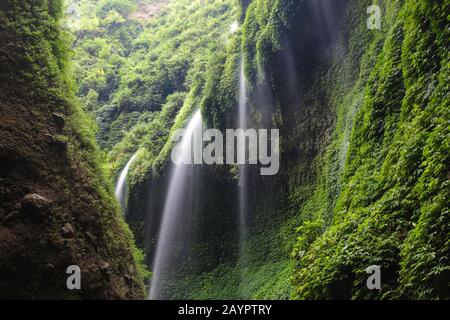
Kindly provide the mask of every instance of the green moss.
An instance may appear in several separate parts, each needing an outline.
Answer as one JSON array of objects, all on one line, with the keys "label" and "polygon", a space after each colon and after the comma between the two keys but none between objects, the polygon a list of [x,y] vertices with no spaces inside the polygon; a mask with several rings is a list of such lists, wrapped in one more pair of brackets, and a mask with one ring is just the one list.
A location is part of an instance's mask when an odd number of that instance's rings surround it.
[{"label": "green moss", "polygon": [[280,37],[284,29],[289,26],[296,13],[298,12],[300,4],[295,1],[271,1],[266,0],[262,1],[252,1],[248,7],[243,28],[242,46],[246,65],[245,69],[247,77],[251,85],[264,82],[270,82],[273,80],[266,77],[271,74],[270,71],[275,52],[280,51],[282,47]]},{"label": "green moss", "polygon": [[[448,128],[444,124],[449,115],[442,112],[449,102],[442,90],[448,76],[448,55],[441,50],[449,45],[442,35],[449,32],[444,26],[445,6],[427,1],[405,1],[404,3],[386,2],[384,8],[387,13],[383,28],[387,33],[382,47],[377,36],[366,45],[366,52],[360,62],[353,60],[346,63],[360,63],[361,69],[359,77],[345,101],[362,101],[358,108],[351,108],[354,119],[348,141],[345,126],[339,124],[346,116],[348,104],[339,104],[336,132],[323,163],[323,181],[332,176],[328,170],[339,160],[330,155],[338,154],[344,143],[349,143],[344,165],[338,172],[339,192],[333,192],[336,203],[323,212],[333,220],[328,229],[305,249],[303,238],[299,238],[295,252],[297,264],[295,272],[296,298],[306,299],[323,298],[448,298],[448,265],[447,258],[449,250],[448,234],[448,178],[444,164],[448,162],[448,152],[443,152],[449,141]],[[383,280],[382,290],[373,292],[365,289],[365,267],[376,264],[381,265]],[[321,206],[328,192],[321,181],[312,202]],[[300,214],[314,210],[314,205],[307,205]],[[354,99],[357,94],[362,88],[365,96]],[[357,34],[354,41],[366,36]]]},{"label": "green moss", "polygon": [[[116,24],[125,24],[121,30],[134,30],[132,38],[121,39],[122,33],[116,33],[113,44],[105,40],[84,40],[81,49],[80,67],[84,72],[80,94],[89,108],[106,120],[105,131],[111,138],[104,144],[112,148],[110,157],[115,175],[135,152],[139,153],[128,178],[131,187],[143,185],[157,176],[165,174],[172,146],[171,137],[175,130],[184,126],[191,113],[199,107],[208,126],[222,129],[234,127],[238,96],[239,64],[243,58],[250,92],[257,95],[261,87],[270,88],[274,96],[272,119],[301,115],[307,119],[295,119],[292,131],[283,131],[282,151],[287,160],[279,179],[273,182],[285,194],[273,194],[270,204],[263,199],[251,208],[259,214],[247,238],[245,267],[226,261],[205,273],[174,280],[174,296],[196,298],[278,298],[319,299],[448,298],[449,256],[448,186],[449,114],[448,1],[435,2],[426,0],[378,1],[383,13],[383,31],[367,30],[365,9],[375,1],[348,2],[344,19],[345,25],[330,65],[319,65],[305,85],[305,103],[285,101],[276,68],[283,49],[281,38],[291,29],[303,6],[299,1],[257,0],[240,4],[246,9],[241,31],[225,39],[221,36],[236,14],[229,2],[211,1],[201,10],[198,1],[177,1],[145,27],[118,19]],[[366,267],[376,264],[381,265],[383,281],[382,291],[370,291],[365,287]],[[288,158],[291,150],[311,153],[296,159]],[[316,143],[322,144],[312,151],[303,146]],[[93,71],[85,67],[94,61],[99,67]],[[312,133],[325,135],[320,140],[307,135]],[[100,21],[102,33],[111,25]],[[106,65],[102,65],[115,51],[117,55]],[[97,26],[88,25],[84,32],[96,30]],[[55,69],[64,61],[53,63]],[[91,143],[92,136],[83,143]]]}]

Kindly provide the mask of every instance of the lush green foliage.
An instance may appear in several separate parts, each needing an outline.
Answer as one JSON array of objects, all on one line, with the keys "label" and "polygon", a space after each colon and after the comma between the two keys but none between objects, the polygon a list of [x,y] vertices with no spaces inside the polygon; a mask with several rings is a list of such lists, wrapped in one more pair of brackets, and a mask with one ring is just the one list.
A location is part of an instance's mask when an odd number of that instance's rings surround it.
[{"label": "lush green foliage", "polygon": [[[261,295],[252,290],[242,295],[246,297],[281,297],[284,293],[276,283],[283,283],[284,278],[255,270],[264,270],[264,264],[273,265],[277,259],[258,256],[257,251],[272,255],[283,254],[282,246],[291,245],[289,227],[301,222],[292,254],[295,263],[292,280],[295,287],[294,298],[448,298],[449,263],[448,166],[449,133],[448,42],[447,15],[448,5],[431,1],[379,2],[384,12],[384,32],[368,31],[366,24],[366,8],[372,3],[368,1],[348,5],[344,35],[350,40],[339,44],[330,72],[324,73],[319,71],[307,94],[317,98],[316,91],[326,96],[336,115],[334,131],[326,152],[314,161],[317,176],[315,184],[296,178],[293,172],[303,174],[308,165],[300,161],[284,170],[290,171],[288,203],[279,212],[286,217],[291,207],[299,210],[295,217],[270,219],[275,227],[257,226],[249,236],[247,259],[259,266],[255,269],[248,260],[247,265],[260,280],[271,283],[273,289]],[[290,25],[292,16],[298,9],[294,3],[255,1],[248,7],[243,30],[242,42],[247,76],[255,91],[267,82],[277,92],[280,88],[273,77],[276,54],[282,49],[281,34]],[[236,108],[236,74],[239,52],[235,49],[217,61],[216,73],[211,75],[203,112],[211,124],[218,127],[231,122],[227,118]],[[366,267],[379,263],[382,269],[383,287],[382,291],[369,291],[366,287]],[[230,268],[227,275],[215,275],[220,279],[225,278],[228,284],[240,277]],[[305,138],[293,135],[283,141],[284,150],[298,139]],[[209,285],[195,290],[201,297],[203,290],[214,296]],[[264,216],[270,208],[261,206],[259,215]],[[247,274],[246,279],[258,280]],[[270,279],[279,279],[275,284]],[[312,113],[313,118],[321,115]]]},{"label": "lush green foliage", "polygon": [[[288,101],[278,68],[287,50],[283,41],[293,34],[305,36],[290,41],[312,41],[302,33],[292,33],[306,5],[297,1],[266,0],[242,1],[242,29],[230,36],[228,29],[237,15],[234,1],[172,1],[152,20],[144,22],[129,17],[143,3],[125,0],[105,0],[79,4],[82,19],[71,23],[76,26],[75,56],[79,94],[85,106],[97,119],[100,126],[99,142],[109,149],[114,172],[118,173],[133,153],[138,152],[138,161],[134,162],[129,179],[130,187],[138,189],[165,171],[172,145],[170,138],[175,129],[182,127],[193,110],[200,107],[208,127],[232,128],[235,122],[240,62],[244,60],[250,100],[255,99],[264,91],[272,95],[271,123],[282,126],[282,152],[285,160],[280,177],[266,183],[276,187],[265,189],[264,180],[255,192],[271,192],[270,200],[260,199],[251,205],[256,217],[247,239],[244,266],[227,260],[206,272],[174,280],[174,296],[194,298],[294,298],[302,299],[330,298],[448,298],[449,261],[449,129],[449,60],[448,1],[438,2],[429,0],[377,1],[383,12],[383,31],[367,30],[366,9],[373,1],[367,0],[349,3],[345,10],[343,29],[330,61],[318,63],[299,89],[305,96],[302,101]],[[367,267],[376,264],[382,267],[383,287],[381,291],[368,291],[365,285]],[[257,125],[259,104],[251,101],[252,122]],[[293,150],[302,154],[296,158],[290,156]],[[235,174],[232,167],[226,178]]]},{"label": "lush green foliage", "polygon": [[79,92],[88,110],[94,114],[100,127],[99,140],[102,146],[110,148],[122,140],[124,133],[133,128],[136,124],[149,123],[153,117],[151,113],[160,111],[170,95],[179,92],[187,93],[197,85],[198,80],[205,73],[212,54],[226,43],[230,26],[236,14],[232,0],[222,1],[172,1],[162,8],[157,16],[146,21],[133,19],[129,14],[145,5],[151,5],[152,1],[143,1],[137,5],[135,1],[123,0],[104,0],[100,2],[84,1],[79,4],[76,12],[80,12],[82,18],[72,23],[76,30],[75,54],[77,80],[80,88]]},{"label": "lush green foliage", "polygon": [[273,79],[267,79],[267,74],[271,74],[271,71],[274,53],[281,50],[282,46],[280,37],[285,28],[289,26],[291,20],[299,8],[299,3],[295,1],[280,1],[282,0],[272,1],[266,0],[264,1],[252,1],[249,6],[246,13],[242,40],[244,52],[244,59],[246,63],[246,73],[250,84],[255,84],[258,82],[270,81]]},{"label": "lush green foliage", "polygon": [[[311,234],[307,225],[299,229],[300,236],[293,254],[297,262],[294,280],[297,298],[448,298],[449,257],[449,190],[448,185],[449,141],[448,52],[447,5],[430,1],[406,1],[402,3],[386,2],[382,10],[386,13],[384,30],[387,34],[374,34],[370,40],[366,38],[365,20],[360,20],[358,30],[352,40],[359,46],[361,39],[366,39],[366,51],[360,61],[351,55],[343,62],[337,72],[341,73],[357,63],[361,64],[358,79],[349,94],[335,97],[338,115],[335,138],[324,159],[323,176],[316,193],[300,214],[323,207],[323,200],[332,199],[328,206],[312,215],[330,222],[322,236],[314,232],[315,242],[309,239]],[[365,287],[365,268],[370,265],[381,265],[383,286],[381,291],[370,292]],[[333,175],[332,183],[338,183],[338,187],[328,188],[327,183]],[[334,162],[342,163],[336,169]]]}]

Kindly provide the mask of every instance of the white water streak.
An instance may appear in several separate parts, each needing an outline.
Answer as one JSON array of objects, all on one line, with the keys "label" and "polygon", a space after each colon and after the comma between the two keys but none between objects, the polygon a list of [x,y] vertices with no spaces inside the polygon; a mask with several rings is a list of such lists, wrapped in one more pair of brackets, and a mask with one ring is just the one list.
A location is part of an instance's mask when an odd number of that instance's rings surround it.
[{"label": "white water streak", "polygon": [[115,195],[123,211],[124,211],[125,207],[125,197],[126,179],[130,166],[134,160],[136,156],[136,154],[132,156],[132,157],[127,163],[126,165],[120,174],[120,175],[115,188]]},{"label": "white water streak", "polygon": [[[238,188],[239,202],[239,219],[240,263],[242,268],[245,264],[245,252],[247,232],[246,223],[247,225],[248,207],[248,184],[247,186],[248,174],[247,169],[245,164],[239,166],[239,184]],[[239,91],[238,121],[239,129],[247,130],[248,115],[247,104],[247,97],[246,82],[244,70],[244,60],[242,59],[240,68]],[[244,144],[246,143],[244,139]]]},{"label": "white water streak", "polygon": [[172,170],[169,187],[164,206],[162,222],[160,229],[153,269],[153,276],[150,289],[150,299],[161,299],[162,290],[164,285],[165,276],[164,272],[166,272],[170,266],[172,258],[171,253],[171,249],[175,244],[177,235],[176,232],[177,227],[185,210],[184,198],[190,187],[188,168],[192,166],[183,164],[184,163],[193,163],[192,156],[193,141],[197,135],[202,132],[202,119],[200,109],[193,114],[188,124],[180,145],[180,156],[183,160],[178,164],[174,164]]}]

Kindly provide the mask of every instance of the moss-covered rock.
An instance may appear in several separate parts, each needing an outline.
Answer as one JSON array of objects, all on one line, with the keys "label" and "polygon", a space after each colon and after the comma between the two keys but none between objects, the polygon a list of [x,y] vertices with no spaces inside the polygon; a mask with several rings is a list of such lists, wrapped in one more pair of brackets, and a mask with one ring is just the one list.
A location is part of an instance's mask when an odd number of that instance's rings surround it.
[{"label": "moss-covered rock", "polygon": [[[60,24],[63,13],[62,0],[39,1],[8,1],[0,3],[0,35],[2,46],[0,50],[0,108],[2,116],[0,127],[0,162],[1,168],[0,191],[0,208],[10,217],[0,222],[0,271],[0,296],[4,298],[41,299],[139,299],[145,298],[144,283],[145,269],[142,264],[142,256],[134,245],[133,237],[124,222],[112,193],[112,187],[106,171],[104,159],[95,141],[91,122],[74,98],[74,92],[68,65],[68,44],[66,32]],[[66,285],[67,275],[66,270],[71,265],[78,265],[81,270],[81,290],[69,290]],[[64,143],[64,148],[55,148],[55,140]]]}]

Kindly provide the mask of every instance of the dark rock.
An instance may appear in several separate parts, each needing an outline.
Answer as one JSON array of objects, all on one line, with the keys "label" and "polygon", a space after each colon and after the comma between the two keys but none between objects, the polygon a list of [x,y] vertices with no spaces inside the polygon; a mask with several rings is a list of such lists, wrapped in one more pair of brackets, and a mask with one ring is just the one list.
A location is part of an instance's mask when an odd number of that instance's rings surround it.
[{"label": "dark rock", "polygon": [[16,194],[21,193],[21,189],[20,187],[16,185],[13,185],[9,188],[11,189],[11,193]]},{"label": "dark rock", "polygon": [[55,270],[55,266],[51,263],[47,263],[45,266],[45,269],[48,271],[53,271]]},{"label": "dark rock", "polygon": [[0,207],[0,221],[4,219],[5,217],[5,210],[4,209]]},{"label": "dark rock", "polygon": [[104,261],[102,263],[101,261],[100,268],[103,272],[104,271],[108,270],[110,268],[110,264]]},{"label": "dark rock", "polygon": [[75,236],[75,232],[71,224],[70,223],[66,223],[61,229],[62,235],[64,238],[73,238]]},{"label": "dark rock", "polygon": [[18,218],[20,216],[20,212],[18,211],[13,211],[11,212],[4,217],[3,222],[4,223],[6,223]]},{"label": "dark rock", "polygon": [[21,201],[20,206],[22,211],[28,214],[37,215],[42,215],[46,210],[51,205],[52,201],[38,194],[34,193],[30,194],[28,194],[23,197]]},{"label": "dark rock", "polygon": [[63,128],[65,124],[65,118],[62,114],[54,112],[53,114],[52,112],[52,116],[55,123],[59,128]]},{"label": "dark rock", "polygon": [[89,230],[87,233],[86,231],[86,238],[90,241],[95,243],[97,239],[97,237],[93,235]]},{"label": "dark rock", "polygon": [[67,142],[60,139],[50,134],[44,134],[44,135],[52,146],[54,146],[58,151],[63,152],[67,150]]}]

